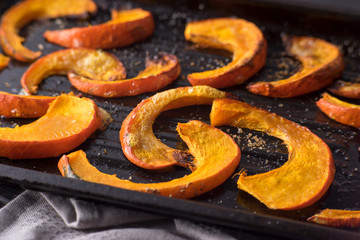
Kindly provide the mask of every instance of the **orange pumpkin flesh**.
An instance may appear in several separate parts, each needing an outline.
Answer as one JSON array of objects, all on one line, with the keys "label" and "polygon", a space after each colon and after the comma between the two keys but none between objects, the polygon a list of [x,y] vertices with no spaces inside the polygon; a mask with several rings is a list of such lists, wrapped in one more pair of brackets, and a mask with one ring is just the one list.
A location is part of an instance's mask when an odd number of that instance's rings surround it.
[{"label": "orange pumpkin flesh", "polygon": [[229,51],[233,53],[233,58],[231,63],[224,67],[208,71],[190,74],[187,78],[192,85],[206,85],[217,88],[221,88],[228,87],[242,83],[248,79],[261,69],[265,65],[267,50],[267,43],[262,33],[258,27],[252,23],[241,19],[223,18],[213,19],[191,22],[186,26],[185,35],[186,40],[191,41],[205,47],[209,47],[221,49]]},{"label": "orange pumpkin flesh", "polygon": [[80,98],[69,95],[61,95],[52,102],[46,114],[32,123],[13,128],[0,128],[0,156],[15,159],[28,159],[54,157],[64,153],[76,147],[86,140],[95,130],[99,128],[101,121],[97,106],[92,100],[85,98]]},{"label": "orange pumpkin flesh", "polygon": [[319,224],[331,226],[336,227],[351,227],[355,228],[360,227],[360,211],[342,210],[329,209],[325,209],[320,212],[321,213],[316,214],[308,219],[308,221],[309,221]]},{"label": "orange pumpkin flesh", "polygon": [[247,176],[245,171],[241,172],[238,182],[238,188],[247,192],[265,204],[268,208],[275,209],[291,210],[303,208],[312,204],[319,200],[327,190],[333,181],[335,169],[332,154],[328,146],[307,128],[285,119],[273,113],[253,107],[245,103],[228,99],[214,101],[210,115],[211,125],[215,126],[224,125],[229,125],[242,128],[247,128],[259,131],[263,131],[272,136],[280,138],[287,145],[289,154],[287,162],[279,168],[265,173]]},{"label": "orange pumpkin flesh", "polygon": [[286,46],[286,50],[289,55],[294,57],[302,63],[302,69],[290,77],[289,78],[276,81],[266,82],[256,82],[248,85],[247,90],[255,94],[272,97],[283,98],[293,97],[309,93],[320,89],[332,83],[336,78],[340,77],[344,68],[344,63],[342,55],[337,46],[317,38],[300,36],[301,37],[287,37],[283,39]]},{"label": "orange pumpkin flesh", "polygon": [[0,55],[0,70],[1,70],[6,67],[7,67],[10,61],[10,58],[5,56],[1,54]]},{"label": "orange pumpkin flesh", "polygon": [[360,83],[352,83],[338,80],[335,84],[336,85],[328,89],[331,92],[337,95],[350,98],[359,99],[360,99]]},{"label": "orange pumpkin flesh", "polygon": [[3,14],[1,22],[0,39],[1,44],[6,54],[20,61],[31,61],[37,58],[41,55],[41,52],[34,52],[22,45],[24,38],[20,37],[18,34],[21,28],[30,22],[38,19],[49,18],[53,18],[72,15],[82,15],[95,12],[97,8],[94,2],[90,0],[54,0],[50,1],[44,0],[23,0],[9,9]]},{"label": "orange pumpkin flesh", "polygon": [[43,36],[48,41],[69,48],[76,48],[81,47],[106,49],[118,47],[123,47],[148,38],[153,32],[155,27],[154,20],[151,13],[142,9],[139,8],[135,9],[118,11],[114,10],[112,12],[112,20],[103,24],[87,27],[67,29],[66,30],[46,31]]},{"label": "orange pumpkin flesh", "polygon": [[360,105],[357,105],[345,102],[338,99],[326,93],[324,93],[321,99],[316,102],[316,104],[323,113],[324,113],[330,118],[336,121],[346,125],[352,126],[358,128],[360,128]]},{"label": "orange pumpkin flesh", "polygon": [[65,74],[72,72],[86,77],[92,79],[107,81],[112,81],[122,79],[126,76],[126,71],[122,63],[114,56],[108,53],[98,50],[82,48],[76,49],[67,49],[54,52],[39,59],[32,64],[30,66],[23,75],[21,79],[21,84],[25,91],[31,94],[36,94],[39,85],[43,79],[51,75],[58,74]]},{"label": "orange pumpkin flesh", "polygon": [[43,116],[47,112],[49,105],[56,97],[38,96],[27,96],[12,94],[0,91],[0,115],[9,118],[35,118]]},{"label": "orange pumpkin flesh", "polygon": [[146,68],[135,77],[130,79],[111,81],[91,80],[73,73],[69,73],[68,77],[72,85],[80,91],[93,95],[108,98],[139,95],[143,93],[156,91],[166,86],[178,78],[181,72],[181,68],[178,60],[175,55],[165,54],[156,59],[152,60],[146,59]]},{"label": "orange pumpkin flesh", "polygon": [[58,168],[63,176],[70,177],[75,176],[83,180],[93,182],[114,186],[120,188],[158,194],[178,198],[191,198],[197,196],[214,188],[221,184],[231,176],[240,161],[240,149],[230,136],[217,129],[199,121],[191,121],[183,124],[179,123],[177,129],[181,137],[189,147],[189,151],[194,157],[192,164],[192,173],[183,177],[166,182],[156,183],[135,183],[128,180],[123,180],[118,178],[114,175],[104,174],[99,171],[89,163],[84,152],[80,151],[75,152],[61,158],[58,164]]},{"label": "orange pumpkin flesh", "polygon": [[207,86],[196,86],[194,87],[184,87],[165,91],[158,93],[151,97],[146,99],[140,103],[130,113],[123,122],[120,131],[120,140],[124,154],[131,162],[140,167],[147,169],[159,169],[169,167],[174,165],[187,166],[187,153],[183,151],[178,150],[168,147],[155,137],[153,132],[152,125],[158,115],[164,111],[194,105],[211,104],[214,99],[219,98],[224,98],[226,93]]}]

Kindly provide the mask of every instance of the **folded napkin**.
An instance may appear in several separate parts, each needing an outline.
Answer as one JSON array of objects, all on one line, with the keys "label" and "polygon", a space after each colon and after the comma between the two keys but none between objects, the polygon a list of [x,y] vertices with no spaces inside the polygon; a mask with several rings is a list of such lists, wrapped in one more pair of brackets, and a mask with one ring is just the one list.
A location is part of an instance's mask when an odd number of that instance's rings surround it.
[{"label": "folded napkin", "polygon": [[234,239],[233,237],[215,228],[178,219],[172,219],[154,215],[143,212],[126,209],[103,204],[63,197],[51,194],[26,190],[2,208],[0,210],[0,239],[9,240],[33,240],[64,239],[71,240],[104,239],[110,240],[113,239],[122,240],[141,239],[145,240],[164,239],[174,240],[187,239],[211,240],[220,239]]}]

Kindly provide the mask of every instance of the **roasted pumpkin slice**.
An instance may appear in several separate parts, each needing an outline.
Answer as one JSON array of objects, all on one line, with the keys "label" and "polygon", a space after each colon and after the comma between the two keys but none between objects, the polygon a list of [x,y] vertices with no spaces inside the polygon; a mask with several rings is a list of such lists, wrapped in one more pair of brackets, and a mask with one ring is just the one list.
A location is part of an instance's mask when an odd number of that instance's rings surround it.
[{"label": "roasted pumpkin slice", "polygon": [[56,97],[38,96],[27,96],[12,94],[5,92],[0,91],[0,115],[9,118],[37,118],[43,116],[47,111],[51,102],[55,100]]},{"label": "roasted pumpkin slice", "polygon": [[139,8],[119,11],[113,10],[112,13],[112,20],[102,24],[93,26],[51,31],[46,31],[43,36],[48,41],[69,48],[76,48],[81,47],[106,49],[127,46],[145,39],[153,34],[155,26],[153,17],[151,13]]},{"label": "roasted pumpkin slice", "polygon": [[226,50],[233,53],[232,62],[226,66],[212,70],[203,72],[193,73],[187,76],[189,82],[193,85],[206,85],[217,88],[222,88],[240,84],[244,82],[256,73],[265,65],[267,50],[267,43],[260,29],[254,24],[243,19],[227,18],[218,18],[191,22],[187,24],[185,31],[185,36],[186,40],[196,43],[203,47],[209,47]]},{"label": "roasted pumpkin slice", "polygon": [[52,1],[44,0],[24,0],[13,6],[4,13],[1,20],[0,39],[1,44],[6,54],[20,61],[31,61],[37,58],[41,55],[41,52],[34,52],[23,46],[22,43],[25,39],[18,35],[21,28],[30,22],[38,19],[49,18],[53,18],[72,15],[84,15],[88,13],[94,13],[97,9],[96,4],[90,0],[50,0]]},{"label": "roasted pumpkin slice", "polygon": [[360,99],[360,83],[354,83],[342,81],[340,81],[340,80],[336,82],[335,85],[328,89],[331,92],[337,95],[350,98],[359,99]]},{"label": "roasted pumpkin slice", "polygon": [[271,209],[293,210],[303,208],[314,203],[322,197],[333,181],[335,170],[332,153],[327,145],[307,128],[264,110],[256,108],[243,102],[227,99],[214,100],[210,116],[212,126],[229,125],[241,128],[247,128],[264,132],[272,136],[280,138],[287,145],[289,154],[287,162],[282,166],[274,170],[264,173],[247,176],[246,171],[241,172],[238,182],[238,188],[247,192],[256,198]]},{"label": "roasted pumpkin slice", "polygon": [[6,67],[7,67],[10,61],[10,58],[1,54],[0,55],[0,70],[1,70]]},{"label": "roasted pumpkin slice", "polygon": [[360,211],[343,210],[331,209],[326,209],[319,212],[321,213],[316,214],[308,219],[308,221],[309,221],[320,224],[325,225],[336,227],[360,227]]},{"label": "roasted pumpkin slice", "polygon": [[360,128],[360,105],[353,104],[342,101],[332,96],[327,93],[324,93],[321,99],[319,99],[316,103],[320,110],[324,113],[330,118],[340,123],[358,128]]},{"label": "roasted pumpkin slice", "polygon": [[108,98],[139,95],[143,93],[156,91],[166,86],[178,78],[180,74],[181,70],[177,57],[169,54],[159,56],[157,59],[146,59],[146,68],[135,77],[130,79],[111,81],[91,80],[85,77],[69,72],[68,77],[72,85],[79,90],[89,94]]},{"label": "roasted pumpkin slice", "polygon": [[0,156],[15,159],[28,159],[54,157],[71,150],[79,145],[87,139],[95,130],[99,128],[101,121],[97,106],[92,100],[85,98],[80,98],[69,95],[61,95],[52,102],[46,114],[32,123],[13,128],[0,128]]},{"label": "roasted pumpkin slice", "polygon": [[152,127],[153,123],[158,115],[164,111],[194,105],[211,104],[215,98],[226,98],[226,93],[207,86],[196,86],[194,87],[185,87],[173,89],[158,93],[151,97],[146,99],[140,103],[130,113],[123,122],[120,131],[120,140],[124,154],[131,162],[143,168],[150,169],[160,169],[175,165],[187,167],[187,159],[188,155],[186,152],[171,148],[162,143],[159,139],[155,137]]},{"label": "roasted pumpkin slice", "polygon": [[296,73],[289,78],[276,81],[266,82],[256,82],[248,85],[246,89],[255,94],[272,97],[283,98],[293,97],[309,93],[320,89],[329,85],[337,78],[341,76],[344,68],[344,61],[341,53],[338,47],[326,41],[313,37],[296,36],[292,37],[284,37],[283,40],[286,47],[286,52],[301,62],[302,66],[301,70]]},{"label": "roasted pumpkin slice", "polygon": [[99,171],[89,163],[83,151],[78,151],[62,157],[58,163],[58,167],[62,175],[68,177],[76,177],[84,180],[113,186],[125,189],[158,194],[178,198],[192,198],[210,190],[218,186],[231,176],[240,161],[240,149],[230,136],[217,129],[199,121],[191,121],[188,123],[179,123],[177,129],[181,137],[189,147],[189,151],[194,157],[192,164],[192,173],[183,177],[166,182],[154,183],[135,183],[128,180],[122,180],[113,175],[106,174]]},{"label": "roasted pumpkin slice", "polygon": [[56,51],[37,60],[26,70],[21,79],[21,84],[25,91],[31,94],[36,94],[38,87],[42,80],[51,75],[58,74],[65,75],[71,72],[81,75],[93,80],[112,81],[125,78],[126,74],[126,70],[121,62],[114,56],[106,52],[98,50],[83,48],[79,48],[77,49],[68,49]]}]

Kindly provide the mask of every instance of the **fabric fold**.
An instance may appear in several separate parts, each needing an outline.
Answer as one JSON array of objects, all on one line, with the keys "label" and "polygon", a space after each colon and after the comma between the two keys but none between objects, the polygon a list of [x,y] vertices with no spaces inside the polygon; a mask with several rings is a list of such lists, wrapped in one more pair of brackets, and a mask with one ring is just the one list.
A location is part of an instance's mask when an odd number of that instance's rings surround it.
[{"label": "fabric fold", "polygon": [[115,206],[108,205],[70,198],[63,197],[46,193],[40,193],[44,198],[54,209],[60,216],[68,227],[79,229],[84,229],[108,227],[116,225],[120,225],[162,219],[162,217],[137,211],[114,207]]},{"label": "fabric fold", "polygon": [[76,240],[108,239],[127,240],[136,239],[151,240],[156,239],[179,240],[187,239],[206,240],[227,239],[232,240],[233,238],[225,233],[219,231],[215,228],[208,227],[205,225],[199,225],[179,219],[176,220],[142,212],[89,201],[63,197],[47,193],[42,193],[26,190],[2,208],[0,210],[0,239],[9,240],[46,240],[50,239],[54,240],[61,239]]}]

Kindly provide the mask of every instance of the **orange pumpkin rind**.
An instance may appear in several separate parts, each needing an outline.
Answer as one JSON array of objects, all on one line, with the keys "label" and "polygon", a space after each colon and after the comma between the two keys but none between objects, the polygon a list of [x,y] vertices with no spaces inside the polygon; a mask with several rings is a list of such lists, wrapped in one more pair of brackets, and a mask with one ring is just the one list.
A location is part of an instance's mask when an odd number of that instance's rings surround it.
[{"label": "orange pumpkin rind", "polygon": [[195,86],[193,87],[185,87],[172,89],[158,93],[151,97],[144,100],[133,109],[123,122],[120,131],[120,140],[124,154],[131,162],[140,167],[147,169],[161,169],[176,165],[187,167],[187,159],[188,155],[186,152],[171,148],[162,143],[153,133],[152,125],[158,115],[164,111],[189,106],[196,105],[211,104],[215,98],[226,98],[226,93],[207,86]]},{"label": "orange pumpkin rind", "polygon": [[238,188],[249,193],[271,209],[293,210],[303,208],[309,206],[314,203],[322,197],[330,186],[334,177],[335,170],[332,153],[327,145],[307,128],[297,124],[268,111],[256,108],[243,102],[227,99],[214,100],[210,116],[212,126],[227,125],[243,128],[248,128],[253,130],[262,131],[272,136],[280,138],[287,145],[289,154],[287,162],[282,166],[274,170],[264,173],[247,176],[246,171],[242,171],[238,180]]},{"label": "orange pumpkin rind", "polygon": [[101,120],[97,106],[92,100],[85,98],[80,98],[70,95],[63,94],[55,99],[50,105],[48,111],[41,117],[32,123],[12,128],[0,128],[0,156],[12,159],[32,159],[54,157],[58,156],[73,149],[85,141],[93,132],[99,128]]},{"label": "orange pumpkin rind", "polygon": [[189,151],[194,157],[192,162],[193,168],[193,172],[181,178],[175,179],[170,181],[157,183],[135,183],[128,180],[119,179],[115,175],[105,174],[99,171],[89,163],[84,152],[80,151],[75,152],[61,158],[58,164],[58,168],[63,176],[77,178],[87,181],[114,186],[125,189],[150,193],[177,198],[191,198],[202,194],[218,186],[228,179],[234,171],[240,160],[240,150],[238,146],[229,135],[217,129],[199,121],[194,120],[184,124],[179,123],[177,130],[182,138],[189,147]]},{"label": "orange pumpkin rind", "polygon": [[12,94],[5,92],[0,91],[0,115],[9,118],[37,118],[43,116],[47,112],[50,103],[56,99],[56,97],[38,96],[27,96]]},{"label": "orange pumpkin rind", "polygon": [[107,49],[127,46],[145,39],[151,36],[154,31],[155,26],[153,17],[151,13],[139,8],[119,11],[113,10],[112,13],[112,20],[105,23],[93,26],[52,31],[46,31],[43,36],[47,41],[69,48],[77,48],[81,47],[90,48]]},{"label": "orange pumpkin rind", "polygon": [[343,227],[356,228],[360,227],[360,211],[346,210],[328,209],[324,209],[319,213],[314,215],[309,218],[308,217],[308,221],[313,222],[319,224],[335,227]]},{"label": "orange pumpkin rind", "polygon": [[327,93],[324,93],[321,99],[319,99],[316,103],[320,110],[324,113],[330,118],[340,123],[358,128],[360,128],[360,105],[353,104],[342,101],[332,96]]},{"label": "orange pumpkin rind", "polygon": [[61,75],[65,75],[71,72],[75,74],[81,75],[94,80],[113,81],[125,78],[126,74],[126,70],[121,62],[113,55],[103,51],[99,50],[84,48],[79,48],[75,49],[66,49],[53,52],[39,59],[29,66],[21,78],[21,85],[26,92],[30,94],[37,94],[38,85],[48,76],[57,74]]},{"label": "orange pumpkin rind", "polygon": [[340,77],[344,69],[344,62],[342,54],[337,46],[318,38],[301,36],[284,36],[283,40],[286,47],[286,52],[291,56],[299,60],[302,64],[302,69],[289,78],[275,81],[265,82],[259,82],[251,83],[247,86],[247,90],[255,94],[271,97],[284,98],[288,98],[302,95],[319,90],[331,84],[336,78]]},{"label": "orange pumpkin rind", "polygon": [[330,88],[328,90],[333,93],[339,96],[348,97],[346,98],[360,99],[360,83],[352,83],[339,80]]},{"label": "orange pumpkin rind", "polygon": [[243,19],[227,18],[220,18],[197,21],[188,23],[185,30],[185,36],[186,40],[196,43],[203,47],[209,47],[221,49],[229,51],[233,53],[233,61],[226,66],[212,70],[203,72],[193,73],[187,76],[189,82],[193,85],[207,85],[216,88],[223,88],[233,86],[244,82],[256,73],[265,65],[267,50],[267,42],[259,28],[254,24]]},{"label": "orange pumpkin rind", "polygon": [[24,0],[13,6],[4,13],[1,20],[0,35],[0,41],[5,53],[15,59],[26,62],[35,60],[37,58],[41,55],[40,51],[35,52],[23,46],[22,43],[25,39],[18,35],[21,28],[30,22],[38,19],[49,18],[53,18],[73,15],[82,16],[88,13],[94,13],[97,9],[96,4],[91,0],[54,0],[50,1],[42,0]]},{"label": "orange pumpkin rind", "polygon": [[148,92],[152,92],[157,91],[167,86],[179,77],[181,69],[178,59],[175,55],[167,54],[162,54],[156,59],[146,59],[146,68],[133,78],[113,81],[109,81],[91,80],[85,77],[73,73],[69,73],[68,76],[70,82],[74,87],[83,92],[89,94],[106,98],[122,97],[127,96],[133,96]]}]

